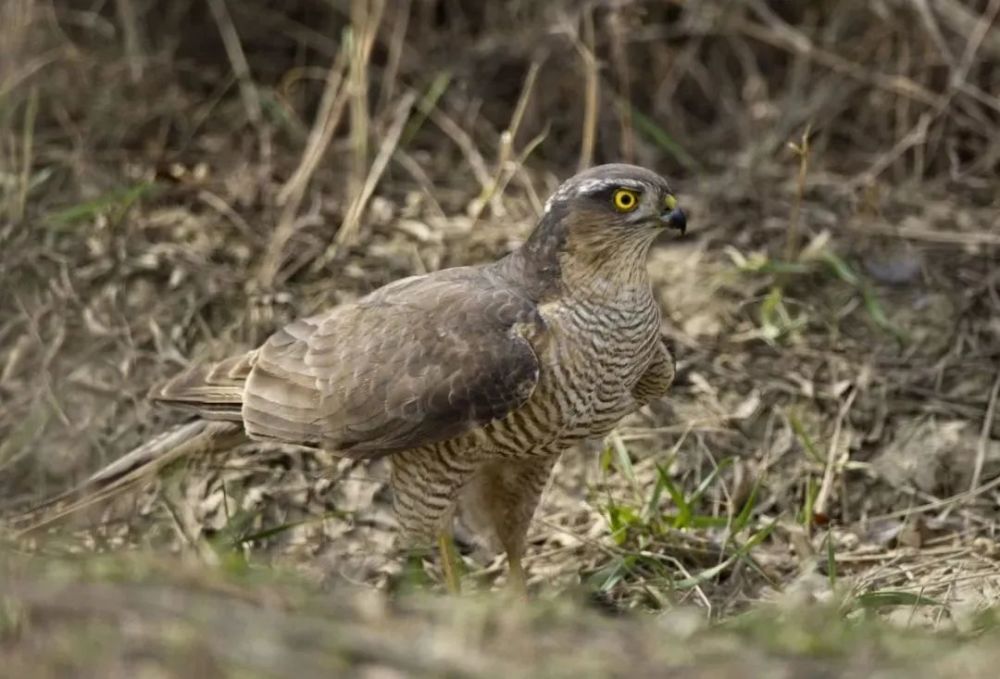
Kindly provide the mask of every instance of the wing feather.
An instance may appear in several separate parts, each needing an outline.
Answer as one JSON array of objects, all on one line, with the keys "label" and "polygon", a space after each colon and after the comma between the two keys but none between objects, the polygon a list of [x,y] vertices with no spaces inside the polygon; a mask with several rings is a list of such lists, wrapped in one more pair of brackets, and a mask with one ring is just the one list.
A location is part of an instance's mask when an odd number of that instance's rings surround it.
[{"label": "wing feather", "polygon": [[532,343],[545,329],[534,303],[474,270],[452,270],[450,277],[415,277],[387,287],[353,305],[344,306],[281,331],[259,350],[257,362],[247,381],[242,413],[251,437],[293,439],[362,457],[385,454],[450,438],[509,414],[528,399],[538,379],[539,365]]},{"label": "wing feather", "polygon": [[218,419],[241,420],[250,436],[325,448],[356,457],[371,457],[425,445],[453,437],[503,417],[526,402],[537,384],[540,369],[535,347],[545,337],[545,325],[534,303],[487,271],[469,267],[403,279],[382,288],[354,303],[292,322],[273,334],[263,346],[249,353],[186,371],[160,388],[153,398]]}]

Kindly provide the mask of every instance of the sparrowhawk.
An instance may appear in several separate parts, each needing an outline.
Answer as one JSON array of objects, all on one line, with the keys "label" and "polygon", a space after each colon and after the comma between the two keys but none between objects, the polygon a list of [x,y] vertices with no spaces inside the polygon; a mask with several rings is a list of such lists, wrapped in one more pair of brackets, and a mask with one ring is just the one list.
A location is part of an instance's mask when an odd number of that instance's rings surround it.
[{"label": "sparrowhawk", "polygon": [[155,400],[192,411],[198,418],[133,452],[91,478],[90,486],[105,486],[164,460],[245,439],[266,439],[324,449],[352,458],[390,457],[395,514],[409,544],[446,539],[457,506],[466,521],[507,552],[512,585],[524,588],[522,560],[528,526],[544,486],[560,453],[577,440],[607,435],[623,417],[664,394],[673,380],[674,362],[661,337],[659,309],[653,296],[645,262],[652,242],[666,228],[684,231],[687,220],[665,178],[638,166],[611,164],[590,168],[565,181],[548,200],[537,225],[522,245],[501,259],[481,265],[451,268],[394,281],[354,302],[287,324],[256,349],[213,364],[196,365],[152,391]]}]

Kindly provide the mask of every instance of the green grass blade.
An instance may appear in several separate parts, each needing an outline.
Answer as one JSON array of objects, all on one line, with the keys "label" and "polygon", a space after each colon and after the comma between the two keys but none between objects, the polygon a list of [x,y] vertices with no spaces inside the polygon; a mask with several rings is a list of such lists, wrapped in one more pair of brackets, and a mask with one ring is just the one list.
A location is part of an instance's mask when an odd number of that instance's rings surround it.
[{"label": "green grass blade", "polygon": [[870,592],[860,595],[855,602],[856,608],[867,610],[876,610],[887,607],[902,606],[944,606],[941,602],[923,595],[904,591],[884,590]]},{"label": "green grass blade", "polygon": [[678,513],[673,523],[675,528],[682,528],[688,525],[693,514],[692,510],[683,493],[673,482],[664,468],[657,464],[656,467],[658,475],[664,487],[667,491],[676,507],[678,508]]},{"label": "green grass blade", "polygon": [[115,210],[123,211],[132,205],[136,201],[153,192],[157,185],[152,182],[143,182],[138,184],[112,191],[92,200],[65,209],[48,216],[48,222],[55,227],[67,227],[83,221],[91,220],[100,214]]}]

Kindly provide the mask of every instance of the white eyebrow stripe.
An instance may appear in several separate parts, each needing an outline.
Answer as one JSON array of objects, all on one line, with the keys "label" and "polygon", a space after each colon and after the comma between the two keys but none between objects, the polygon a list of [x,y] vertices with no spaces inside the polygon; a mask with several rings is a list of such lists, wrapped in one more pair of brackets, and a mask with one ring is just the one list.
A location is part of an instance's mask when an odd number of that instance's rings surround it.
[{"label": "white eyebrow stripe", "polygon": [[621,187],[641,192],[651,190],[649,184],[641,181],[625,178],[595,178],[564,186],[549,197],[544,206],[543,213],[548,213],[554,203],[564,200],[571,195],[579,195],[597,192],[614,187]]},{"label": "white eyebrow stripe", "polygon": [[629,179],[592,179],[580,183],[576,186],[574,191],[577,195],[582,194],[595,192],[613,187],[622,187],[640,191],[644,190],[648,188],[645,183]]}]

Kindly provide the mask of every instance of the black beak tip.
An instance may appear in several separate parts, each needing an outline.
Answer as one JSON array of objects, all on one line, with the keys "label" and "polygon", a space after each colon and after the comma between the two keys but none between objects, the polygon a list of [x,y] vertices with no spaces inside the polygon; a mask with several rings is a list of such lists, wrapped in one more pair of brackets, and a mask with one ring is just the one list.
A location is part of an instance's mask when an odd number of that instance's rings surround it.
[{"label": "black beak tip", "polygon": [[686,233],[687,221],[687,217],[685,213],[681,208],[677,207],[670,211],[666,216],[666,223],[672,228],[680,231],[682,235]]}]

